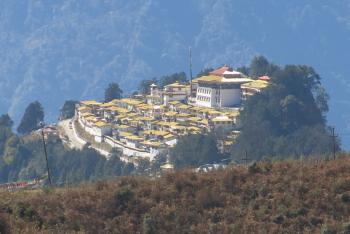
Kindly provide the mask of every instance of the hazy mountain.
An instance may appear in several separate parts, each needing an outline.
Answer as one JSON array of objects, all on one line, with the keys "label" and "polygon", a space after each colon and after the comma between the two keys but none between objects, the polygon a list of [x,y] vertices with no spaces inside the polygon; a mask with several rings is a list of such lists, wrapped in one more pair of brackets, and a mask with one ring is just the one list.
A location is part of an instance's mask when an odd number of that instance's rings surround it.
[{"label": "hazy mountain", "polygon": [[[193,47],[194,74],[206,66],[217,66],[225,63],[238,66],[248,63],[255,54],[263,54],[275,63],[283,64],[290,63],[308,64],[314,66],[321,75],[331,98],[330,124],[336,124],[341,133],[350,132],[349,120],[350,116],[349,100],[350,86],[348,79],[350,72],[348,68],[350,41],[350,0],[307,0],[284,1],[278,0],[207,0],[156,1],[76,0],[1,0],[0,5],[0,89],[2,95],[0,102],[0,112],[9,112],[16,121],[20,118],[26,105],[33,100],[39,100],[45,107],[48,121],[54,121],[57,117],[58,109],[66,99],[102,98],[104,89],[110,81],[118,81],[127,93],[135,89],[139,80],[183,70],[188,72],[188,46]],[[346,144],[350,138],[344,138],[342,143]]]}]

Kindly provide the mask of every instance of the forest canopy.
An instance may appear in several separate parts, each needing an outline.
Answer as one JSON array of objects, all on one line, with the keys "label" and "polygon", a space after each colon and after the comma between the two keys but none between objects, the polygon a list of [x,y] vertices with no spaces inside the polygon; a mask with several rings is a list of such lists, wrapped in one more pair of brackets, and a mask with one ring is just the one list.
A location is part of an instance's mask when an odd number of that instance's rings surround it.
[{"label": "forest canopy", "polygon": [[[321,78],[312,67],[301,65],[287,65],[283,67],[268,62],[266,58],[261,57],[254,58],[249,68],[240,69],[247,71],[251,75],[269,75],[271,78],[270,85],[263,91],[249,98],[245,104],[240,116],[241,133],[232,148],[231,153],[234,158],[238,158],[247,150],[249,155],[255,159],[261,159],[265,157],[279,157],[324,154],[330,153],[332,149],[332,140],[329,127],[326,124],[326,114],[328,110],[328,101],[329,97],[322,86],[321,82]],[[340,150],[340,143],[338,139],[336,145],[336,149]]]}]

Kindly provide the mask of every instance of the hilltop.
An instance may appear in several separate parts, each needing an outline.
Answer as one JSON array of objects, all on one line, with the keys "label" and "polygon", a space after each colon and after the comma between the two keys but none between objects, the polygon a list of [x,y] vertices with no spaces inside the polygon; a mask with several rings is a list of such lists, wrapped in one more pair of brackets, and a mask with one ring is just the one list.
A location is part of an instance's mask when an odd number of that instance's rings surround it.
[{"label": "hilltop", "polygon": [[0,232],[9,229],[15,232],[39,232],[47,233],[70,232],[103,233],[209,233],[295,233],[299,232],[324,233],[334,233],[338,231],[349,231],[350,201],[350,159],[346,157],[335,161],[311,160],[306,161],[262,162],[249,166],[249,168],[233,166],[224,170],[207,173],[196,173],[189,171],[166,174],[160,178],[154,179],[139,177],[122,177],[115,180],[86,184],[74,187],[28,191],[21,191],[11,194],[4,192],[0,193]]},{"label": "hilltop", "polygon": [[0,38],[1,59],[0,88],[3,97],[0,101],[0,109],[4,112],[9,112],[17,124],[29,100],[39,100],[47,111],[47,119],[50,123],[55,120],[60,106],[66,99],[77,99],[102,98],[103,88],[110,82],[114,81],[120,83],[122,88],[131,92],[139,80],[161,75],[169,71],[188,70],[188,47],[192,46],[194,71],[198,71],[204,67],[217,66],[227,62],[235,66],[246,65],[255,54],[264,54],[273,61],[285,64],[299,62],[314,66],[326,80],[326,86],[332,96],[330,118],[332,124],[337,123],[338,127],[346,127],[348,118],[347,105],[348,92],[346,79],[349,75],[348,65],[349,55],[342,52],[348,47],[349,29],[348,4],[347,0],[331,1],[248,1],[241,0],[229,1],[225,0],[164,2],[160,1],[123,1],[119,2],[91,0],[39,1],[18,3],[11,0],[4,0],[0,2],[1,10],[0,33],[5,36]]}]

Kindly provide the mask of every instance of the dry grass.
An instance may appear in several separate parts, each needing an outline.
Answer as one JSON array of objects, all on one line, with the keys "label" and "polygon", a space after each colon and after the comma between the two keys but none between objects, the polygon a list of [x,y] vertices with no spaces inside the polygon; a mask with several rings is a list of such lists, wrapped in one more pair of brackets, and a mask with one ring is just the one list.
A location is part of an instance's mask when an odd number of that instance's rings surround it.
[{"label": "dry grass", "polygon": [[350,215],[350,160],[345,158],[334,161],[309,161],[302,164],[298,161],[272,163],[262,162],[248,169],[241,167],[233,167],[225,170],[202,174],[185,171],[167,175],[155,180],[139,177],[125,177],[112,181],[84,184],[77,187],[48,190],[24,191],[0,194],[0,231],[5,229],[17,232],[69,233],[73,232],[92,233],[320,233],[321,229],[331,231],[343,231],[349,227]]}]

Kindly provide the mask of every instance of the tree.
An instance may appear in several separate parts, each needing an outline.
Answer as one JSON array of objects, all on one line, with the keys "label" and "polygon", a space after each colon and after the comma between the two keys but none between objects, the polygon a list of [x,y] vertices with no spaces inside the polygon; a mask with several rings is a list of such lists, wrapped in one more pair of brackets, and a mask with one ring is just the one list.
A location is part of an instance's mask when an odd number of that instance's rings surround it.
[{"label": "tree", "polygon": [[34,130],[38,129],[39,127],[39,123],[43,121],[44,119],[44,113],[43,108],[40,102],[36,101],[34,102],[33,102],[28,105],[22,118],[20,124],[17,129],[17,131],[21,134],[27,134]]},{"label": "tree", "polygon": [[144,94],[148,94],[150,91],[150,85],[154,83],[155,84],[159,83],[158,82],[157,78],[152,78],[154,79],[142,80],[140,83],[138,89],[139,93]]},{"label": "tree", "polygon": [[[321,84],[321,78],[312,67],[301,65],[288,65],[284,67],[276,67],[276,65],[271,65],[265,58],[255,59],[255,61],[260,60],[260,63],[252,62],[252,64],[263,64],[264,68],[275,67],[269,87],[248,99],[240,116],[240,121],[242,126],[240,134],[232,148],[232,156],[236,159],[240,159],[246,149],[250,157],[257,159],[270,156],[277,157],[307,155],[326,154],[331,151],[331,137],[324,116],[328,109],[327,101],[328,97]],[[340,149],[338,140],[336,148]],[[254,73],[259,75],[262,73]],[[255,71],[260,70],[255,68]]]},{"label": "tree", "polygon": [[215,138],[210,135],[189,135],[179,139],[175,147],[171,149],[170,154],[170,161],[174,164],[177,169],[187,167],[196,167],[205,164],[217,162],[220,160],[221,156],[218,150]]},{"label": "tree", "polygon": [[209,75],[210,72],[214,70],[213,68],[205,68],[203,69],[198,73],[196,77],[206,76]]},{"label": "tree", "polygon": [[105,91],[105,102],[109,102],[113,100],[114,99],[118,99],[122,98],[123,91],[122,90],[117,83],[110,83]]},{"label": "tree", "polygon": [[12,128],[12,127],[14,123],[13,121],[8,114],[4,114],[0,116],[0,127],[11,128]]},{"label": "tree", "polygon": [[79,101],[71,100],[66,100],[64,104],[60,111],[60,119],[68,119],[73,117],[75,113],[75,106],[78,102]]},{"label": "tree", "polygon": [[187,80],[187,78],[185,72],[179,72],[171,75],[164,76],[159,79],[159,83],[160,87],[163,87],[169,84],[171,84],[177,82],[186,82]]},{"label": "tree", "polygon": [[271,76],[278,70],[278,66],[275,65],[271,63],[263,56],[258,56],[254,57],[250,65],[250,67],[249,69],[245,68],[244,71],[245,72],[249,71],[249,76],[253,77],[251,78],[257,78],[266,75]]}]

